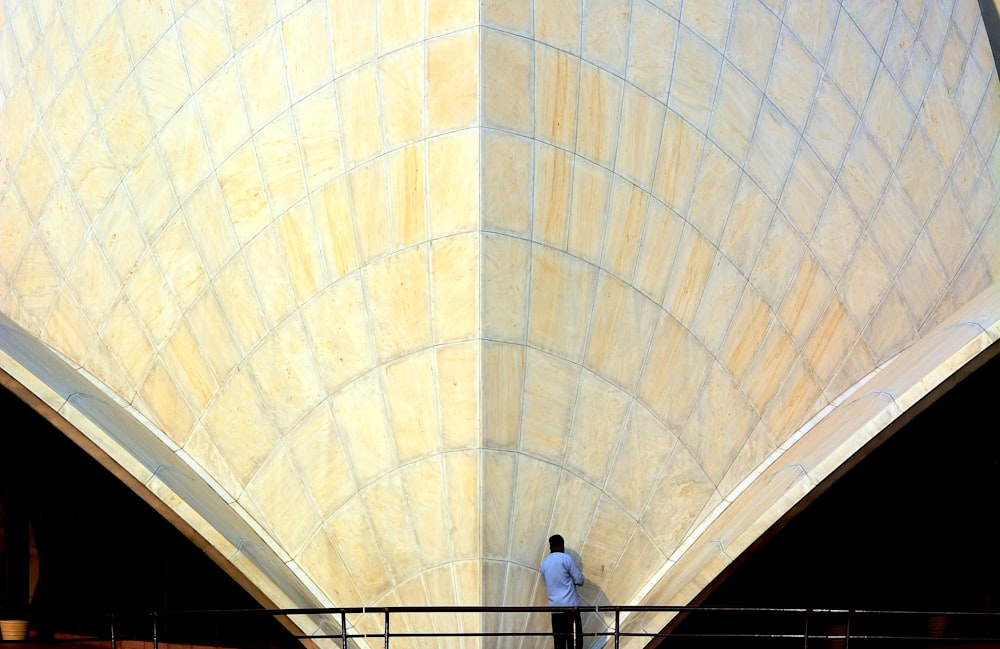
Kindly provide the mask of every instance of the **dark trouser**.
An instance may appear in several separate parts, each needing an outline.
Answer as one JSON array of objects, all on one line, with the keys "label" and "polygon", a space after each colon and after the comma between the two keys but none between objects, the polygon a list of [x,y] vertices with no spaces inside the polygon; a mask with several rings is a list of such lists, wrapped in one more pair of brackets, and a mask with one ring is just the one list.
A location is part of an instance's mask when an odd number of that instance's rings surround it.
[{"label": "dark trouser", "polygon": [[566,612],[552,613],[552,628],[554,643],[554,649],[574,649],[574,637],[573,628],[575,623],[575,649],[583,649],[583,632],[581,614],[578,612]]}]

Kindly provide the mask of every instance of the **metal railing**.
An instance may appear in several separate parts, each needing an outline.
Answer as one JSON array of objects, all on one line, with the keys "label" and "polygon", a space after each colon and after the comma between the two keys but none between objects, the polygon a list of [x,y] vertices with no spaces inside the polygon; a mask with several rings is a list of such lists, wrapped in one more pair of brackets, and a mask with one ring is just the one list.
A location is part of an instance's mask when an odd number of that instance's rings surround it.
[{"label": "metal railing", "polygon": [[[506,607],[474,606],[445,606],[441,607],[374,607],[158,611],[150,614],[152,649],[159,649],[167,628],[179,620],[208,616],[219,618],[240,617],[297,620],[299,628],[316,628],[316,632],[292,634],[298,640],[326,640],[340,649],[362,646],[390,649],[393,640],[409,639],[424,643],[436,639],[440,643],[457,638],[495,638],[498,646],[518,647],[508,639],[552,637],[546,621],[551,612],[579,610],[585,617],[585,647],[618,649],[624,640],[642,637],[644,646],[677,647],[802,647],[873,648],[905,646],[932,648],[977,643],[976,647],[1000,646],[1000,613],[959,611],[946,612],[833,609],[674,606]],[[409,628],[415,616],[447,617],[454,621],[456,615],[478,615],[479,626],[475,629],[416,631]],[[636,618],[660,614],[654,631],[644,629]],[[515,630],[502,630],[505,615],[523,627]],[[113,616],[110,637],[112,649],[120,649]],[[255,647],[274,645],[256,642]]]}]

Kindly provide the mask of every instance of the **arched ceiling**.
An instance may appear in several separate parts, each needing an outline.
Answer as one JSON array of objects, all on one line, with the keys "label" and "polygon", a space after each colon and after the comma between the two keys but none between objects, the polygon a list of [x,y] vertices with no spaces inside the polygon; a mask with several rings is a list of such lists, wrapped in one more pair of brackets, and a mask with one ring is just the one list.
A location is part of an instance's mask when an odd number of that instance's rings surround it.
[{"label": "arched ceiling", "polygon": [[[544,603],[535,568],[551,532],[560,531],[583,564],[588,603],[685,603],[771,524],[873,437],[998,337],[1000,85],[977,2],[539,0],[515,2],[230,0],[6,1],[0,7],[0,367],[61,415],[196,531],[278,606]],[[629,625],[660,629],[662,618],[632,616]]]}]

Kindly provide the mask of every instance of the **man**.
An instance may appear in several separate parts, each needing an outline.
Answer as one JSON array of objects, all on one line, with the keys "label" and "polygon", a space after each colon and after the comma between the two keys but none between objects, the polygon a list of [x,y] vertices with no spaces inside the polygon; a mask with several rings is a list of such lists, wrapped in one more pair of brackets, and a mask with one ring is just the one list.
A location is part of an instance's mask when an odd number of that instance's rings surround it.
[{"label": "man", "polygon": [[[549,537],[550,553],[541,563],[540,570],[546,587],[549,606],[580,606],[580,600],[576,590],[576,586],[582,586],[584,582],[582,574],[574,561],[564,550],[564,538],[557,534]],[[583,631],[580,611],[552,612],[552,630],[554,642],[554,649],[573,649],[573,628],[575,624],[575,649],[583,649]]]}]

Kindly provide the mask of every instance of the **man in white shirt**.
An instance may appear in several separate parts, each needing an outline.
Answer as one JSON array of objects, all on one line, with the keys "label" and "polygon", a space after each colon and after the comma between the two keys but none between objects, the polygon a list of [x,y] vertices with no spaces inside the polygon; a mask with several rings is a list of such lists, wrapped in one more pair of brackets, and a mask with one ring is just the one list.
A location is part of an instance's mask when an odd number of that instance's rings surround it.
[{"label": "man in white shirt", "polygon": [[[549,605],[563,607],[580,605],[580,600],[575,587],[583,585],[584,581],[582,574],[572,557],[564,552],[564,538],[557,534],[549,537],[550,553],[541,563],[540,570],[546,587]],[[552,629],[555,649],[574,649],[573,639],[575,636],[575,649],[583,649],[583,631],[580,611],[552,612]]]}]

